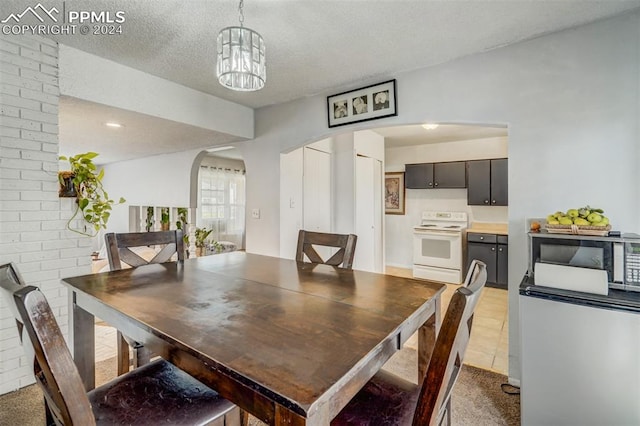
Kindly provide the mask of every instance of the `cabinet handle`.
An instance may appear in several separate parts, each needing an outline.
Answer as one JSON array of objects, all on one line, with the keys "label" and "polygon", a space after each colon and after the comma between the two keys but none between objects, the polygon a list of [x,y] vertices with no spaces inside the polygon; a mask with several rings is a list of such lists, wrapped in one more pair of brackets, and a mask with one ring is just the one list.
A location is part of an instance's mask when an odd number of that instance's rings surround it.
[{"label": "cabinet handle", "polygon": [[496,200],[492,200],[492,203],[495,204],[496,202]]},{"label": "cabinet handle", "polygon": [[492,246],[491,251],[495,251],[495,247],[493,247]]},{"label": "cabinet handle", "polygon": [[488,200],[484,200],[484,204],[489,204],[489,201]]},{"label": "cabinet handle", "polygon": [[438,183],[436,181],[435,186],[438,186]]},{"label": "cabinet handle", "polygon": [[429,181],[428,186],[433,186],[433,184],[434,183],[430,182]]},{"label": "cabinet handle", "polygon": [[484,240],[484,237],[482,236],[481,235],[480,240]]},{"label": "cabinet handle", "polygon": [[501,252],[504,250],[501,248],[499,248],[498,251]]}]

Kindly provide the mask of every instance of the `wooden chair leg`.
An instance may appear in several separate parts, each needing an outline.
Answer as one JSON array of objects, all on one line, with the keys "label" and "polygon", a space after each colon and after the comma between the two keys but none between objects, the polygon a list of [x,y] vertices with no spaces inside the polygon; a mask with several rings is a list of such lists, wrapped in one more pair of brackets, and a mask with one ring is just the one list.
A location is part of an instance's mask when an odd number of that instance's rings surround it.
[{"label": "wooden chair leg", "polygon": [[137,368],[141,366],[149,363],[151,359],[151,351],[150,351],[142,345],[137,342],[133,347],[133,368]]},{"label": "wooden chair leg", "polygon": [[129,345],[122,334],[118,330],[117,335],[117,372],[118,376],[127,373],[129,370],[130,361],[129,363]]}]

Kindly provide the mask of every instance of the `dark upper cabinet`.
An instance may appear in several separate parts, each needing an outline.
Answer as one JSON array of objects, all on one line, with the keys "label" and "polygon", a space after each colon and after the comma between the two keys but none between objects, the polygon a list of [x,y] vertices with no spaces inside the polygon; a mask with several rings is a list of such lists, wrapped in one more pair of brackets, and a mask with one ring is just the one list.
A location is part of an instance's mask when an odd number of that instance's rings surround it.
[{"label": "dark upper cabinet", "polygon": [[466,175],[465,162],[445,162],[443,163],[433,163],[411,164],[405,165],[405,187],[412,189],[460,188],[466,188]]},{"label": "dark upper cabinet", "polygon": [[508,159],[493,159],[491,160],[481,160],[467,161],[467,177],[468,199],[468,205],[477,205],[508,206]]},{"label": "dark upper cabinet", "polygon": [[413,189],[428,189],[433,188],[433,163],[425,163],[421,164],[409,164],[405,165],[405,187]]}]

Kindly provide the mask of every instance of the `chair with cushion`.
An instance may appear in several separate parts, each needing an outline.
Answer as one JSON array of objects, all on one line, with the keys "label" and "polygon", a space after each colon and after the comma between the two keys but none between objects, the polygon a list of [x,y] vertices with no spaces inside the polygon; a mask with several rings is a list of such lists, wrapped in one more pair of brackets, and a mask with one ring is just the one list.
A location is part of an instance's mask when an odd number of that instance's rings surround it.
[{"label": "chair with cushion", "polygon": [[442,325],[425,375],[421,380],[421,385],[414,384],[382,370],[374,376],[346,406],[331,423],[332,426],[356,425],[361,426],[372,425],[400,426],[409,425],[418,426],[451,424],[451,394],[460,371],[470,336],[474,311],[487,277],[486,265],[474,259],[469,269],[468,276],[468,286],[458,288],[452,297]]},{"label": "chair with cushion", "polygon": [[[32,351],[36,381],[44,393],[47,412],[47,424],[67,425],[164,424],[199,425],[203,424],[230,425],[240,425],[239,408],[185,372],[164,360],[155,361],[119,377],[87,393],[56,320],[44,295],[37,287],[24,285],[13,263],[0,266],[0,291],[6,298],[7,304],[14,314],[20,338],[27,352]],[[22,339],[25,330],[29,338],[31,346]]]},{"label": "chair with cushion", "polygon": [[[296,261],[304,262],[305,254],[311,263],[321,263],[348,269],[352,269],[353,260],[355,252],[355,248],[357,240],[357,236],[352,234],[337,234],[313,232],[301,230],[299,232],[296,255]],[[314,246],[322,246],[338,248],[340,249],[335,253],[326,261],[320,256],[314,248]]]},{"label": "chair with cushion", "polygon": [[[110,270],[119,270],[126,266],[136,267],[148,264],[168,262],[175,256],[179,262],[184,261],[184,247],[182,230],[174,230],[172,231],[129,233],[106,233],[105,239]],[[118,331],[117,335],[118,349],[118,375],[129,371],[129,346],[133,352],[133,369],[150,361],[151,353],[141,344],[123,335]],[[153,245],[157,250],[153,250],[148,247]]]}]

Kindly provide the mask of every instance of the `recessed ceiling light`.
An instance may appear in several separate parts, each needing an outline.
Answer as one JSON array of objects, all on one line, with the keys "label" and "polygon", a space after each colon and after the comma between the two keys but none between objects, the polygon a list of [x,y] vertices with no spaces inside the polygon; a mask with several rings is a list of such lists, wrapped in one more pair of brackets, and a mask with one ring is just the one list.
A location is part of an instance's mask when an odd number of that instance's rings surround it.
[{"label": "recessed ceiling light", "polygon": [[122,124],[115,122],[106,122],[105,125],[109,127],[115,128],[119,128],[123,127]]},{"label": "recessed ceiling light", "polygon": [[431,123],[426,123],[421,126],[427,130],[433,130],[439,127],[439,124]]},{"label": "recessed ceiling light", "polygon": [[206,149],[207,152],[216,152],[228,150],[233,149],[235,148],[232,146],[223,146],[221,147],[217,147]]}]

